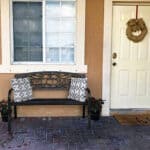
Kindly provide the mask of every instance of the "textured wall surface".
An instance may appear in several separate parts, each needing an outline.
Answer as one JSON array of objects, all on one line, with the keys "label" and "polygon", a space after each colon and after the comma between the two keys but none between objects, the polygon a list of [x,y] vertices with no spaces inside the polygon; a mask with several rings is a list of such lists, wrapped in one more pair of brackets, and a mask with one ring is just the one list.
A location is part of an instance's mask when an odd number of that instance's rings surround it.
[{"label": "textured wall surface", "polygon": [[[102,50],[103,44],[102,46],[103,40],[103,6],[104,8],[103,0],[87,0],[86,3],[86,25],[85,52],[85,62],[88,66],[88,83],[90,88],[92,92],[92,95],[96,97],[101,97],[102,89],[101,90],[102,84]],[[80,106],[41,106],[32,106],[27,108],[19,107],[19,115],[22,116],[73,116],[82,115],[82,110]],[[13,76],[13,74],[0,74],[0,100],[5,99],[7,99],[7,94],[10,87],[10,80]],[[53,93],[45,91],[46,92],[38,93],[38,92],[35,94],[42,97],[46,95],[47,97],[51,96],[54,97],[58,96],[57,97],[65,96],[67,95],[61,92],[60,93],[54,92]],[[0,56],[0,62],[1,62],[2,58]],[[0,55],[1,56],[2,52],[1,51]]]},{"label": "textured wall surface", "polygon": [[86,63],[88,66],[88,75],[89,87],[91,88],[92,94],[93,96],[97,97],[101,97],[102,93],[102,88],[101,90],[102,84],[102,57],[103,39],[103,25],[104,5],[103,0],[87,0],[86,11],[86,43],[85,47],[86,51]]}]

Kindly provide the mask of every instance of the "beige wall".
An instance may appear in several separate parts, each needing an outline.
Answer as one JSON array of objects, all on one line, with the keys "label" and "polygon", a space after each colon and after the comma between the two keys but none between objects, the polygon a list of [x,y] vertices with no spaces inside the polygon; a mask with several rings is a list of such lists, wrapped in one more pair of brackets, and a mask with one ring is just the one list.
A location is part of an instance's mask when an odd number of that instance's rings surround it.
[{"label": "beige wall", "polygon": [[[101,97],[102,89],[102,50],[103,44],[102,46],[103,40],[103,4],[103,0],[87,0],[86,3],[86,36],[85,47],[86,55],[85,53],[86,59],[86,63],[88,66],[88,83],[90,88],[92,92],[92,95],[96,97]],[[82,114],[82,110],[80,106],[30,106],[29,107],[23,108],[24,107],[19,107],[19,116],[75,116],[80,115]],[[13,76],[13,74],[0,74],[0,100],[5,99],[7,99],[7,94],[10,87],[10,80]],[[60,93],[62,92],[55,94],[53,91],[53,95],[51,92],[45,93],[46,92],[40,93],[42,92],[34,94],[42,97],[45,95],[54,97],[56,95],[61,97],[63,95],[64,97],[64,93]],[[3,58],[0,58],[0,63],[2,59]],[[0,55],[1,57],[1,52]]]},{"label": "beige wall", "polygon": [[86,51],[86,63],[88,66],[88,76],[89,86],[92,92],[93,96],[98,97],[96,98],[101,97],[102,93],[102,56],[103,38],[103,14],[104,10],[103,9],[104,5],[103,0],[87,0],[86,11],[86,43],[85,47]]},{"label": "beige wall", "polygon": [[[0,37],[0,64],[2,63],[2,59],[1,56],[2,58],[1,45],[1,35]],[[0,34],[1,32],[1,10],[0,12]],[[1,0],[0,2],[0,7],[1,5]]]}]

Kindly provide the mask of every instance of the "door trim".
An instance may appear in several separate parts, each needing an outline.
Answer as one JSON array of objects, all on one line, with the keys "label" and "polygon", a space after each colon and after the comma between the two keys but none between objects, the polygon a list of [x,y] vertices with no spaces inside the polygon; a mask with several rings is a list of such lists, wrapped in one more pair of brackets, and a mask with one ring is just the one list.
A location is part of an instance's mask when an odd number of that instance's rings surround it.
[{"label": "door trim", "polygon": [[[105,100],[106,100],[104,106],[103,104],[103,109],[102,114],[106,116],[108,116],[110,115],[110,111],[111,91],[111,58],[112,42],[111,37],[112,39],[112,11],[113,3],[116,2],[125,2],[124,0],[104,0],[104,28],[103,45],[103,67],[102,88],[102,99]],[[140,4],[142,3],[146,4],[146,3],[150,2],[150,0],[141,0]],[[126,2],[131,4],[134,1],[130,0],[126,0]]]}]

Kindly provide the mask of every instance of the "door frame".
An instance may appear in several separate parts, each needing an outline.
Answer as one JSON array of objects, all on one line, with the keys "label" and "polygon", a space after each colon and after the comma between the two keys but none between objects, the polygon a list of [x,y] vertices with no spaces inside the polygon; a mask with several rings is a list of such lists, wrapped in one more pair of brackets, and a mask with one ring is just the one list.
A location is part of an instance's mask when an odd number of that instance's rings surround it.
[{"label": "door frame", "polygon": [[125,0],[127,1],[121,0],[104,0],[104,27],[103,44],[103,62],[102,79],[102,99],[105,100],[106,100],[104,105],[103,108],[102,114],[106,116],[108,116],[110,115],[110,111],[111,107],[110,108],[111,98],[111,61],[112,43],[112,26],[113,12],[112,14],[113,4],[115,2],[132,3],[136,4],[145,3],[149,3],[150,1],[150,0],[142,0],[139,2],[133,2],[133,0]]}]

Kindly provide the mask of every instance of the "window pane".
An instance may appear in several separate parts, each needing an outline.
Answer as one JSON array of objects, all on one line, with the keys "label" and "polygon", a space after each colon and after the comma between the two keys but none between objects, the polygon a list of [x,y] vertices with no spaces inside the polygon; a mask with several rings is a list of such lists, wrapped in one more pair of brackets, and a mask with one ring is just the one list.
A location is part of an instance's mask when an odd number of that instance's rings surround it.
[{"label": "window pane", "polygon": [[38,61],[42,60],[42,51],[41,47],[30,47],[29,57],[30,55],[29,60],[30,61]]},{"label": "window pane", "polygon": [[27,10],[28,4],[29,3],[23,2],[21,3],[17,2],[13,2],[13,18],[16,18],[14,19],[19,18],[27,18],[28,14],[28,8]]},{"label": "window pane", "polygon": [[42,58],[42,52],[40,47],[30,47],[29,49],[26,47],[15,47],[14,60],[17,61],[22,61],[20,62],[27,61],[40,61]]},{"label": "window pane", "polygon": [[48,34],[47,32],[46,37],[46,45],[47,47],[51,47],[60,46],[59,35],[59,33],[50,33]]},{"label": "window pane", "polygon": [[74,48],[62,48],[61,55],[61,62],[66,63],[73,63],[74,61]]},{"label": "window pane", "polygon": [[59,32],[60,28],[59,30],[60,26],[60,22],[59,19],[47,19],[46,24],[46,32]]},{"label": "window pane", "polygon": [[60,35],[61,47],[74,47],[74,38],[75,38],[73,33],[63,33],[61,34]]},{"label": "window pane", "polygon": [[46,5],[46,47],[50,47],[46,49],[46,61],[52,63],[73,63],[74,61],[74,49],[75,45],[76,19],[76,2],[71,0],[72,1],[66,0],[56,0],[58,1],[52,0],[49,1],[47,0]]},{"label": "window pane", "polygon": [[15,48],[14,55],[14,60],[17,61],[27,61],[28,59],[28,48],[26,47],[15,47],[14,50]]},{"label": "window pane", "polygon": [[55,2],[57,1],[47,1],[46,4],[46,16],[49,17],[59,17],[61,15],[60,8],[60,2],[59,1]]},{"label": "window pane", "polygon": [[[42,10],[41,3],[33,2],[13,2],[13,16],[15,19],[18,18],[25,18],[23,19],[28,18],[37,18],[42,17]],[[29,6],[32,5],[31,7]]]},{"label": "window pane", "polygon": [[62,17],[75,17],[75,2],[67,1],[62,1],[62,8],[61,13]]},{"label": "window pane", "polygon": [[14,35],[14,45],[17,47],[21,47],[24,46],[22,47],[28,46],[28,41],[26,37],[28,36],[28,33],[24,32],[16,32]]},{"label": "window pane", "polygon": [[42,47],[42,40],[41,33],[35,32],[36,33],[32,32],[30,34],[30,46],[37,46]]},{"label": "window pane", "polygon": [[28,19],[22,19],[24,18],[20,19],[17,19],[13,21],[14,32],[28,32]]},{"label": "window pane", "polygon": [[29,32],[41,32],[42,34],[42,26],[41,19],[31,19],[33,20],[28,20],[28,24],[29,22],[28,26]]},{"label": "window pane", "polygon": [[61,23],[60,30],[60,32],[75,32],[75,20],[73,19],[63,19]]},{"label": "window pane", "polygon": [[46,59],[47,62],[54,63],[58,63],[59,61],[59,49],[57,48],[47,48]]},{"label": "window pane", "polygon": [[42,61],[42,14],[42,3],[40,2],[14,2],[13,5],[13,16],[14,40],[14,61]]},{"label": "window pane", "polygon": [[41,18],[42,16],[42,10],[41,3],[30,2],[29,5],[33,5],[32,6],[28,8],[28,12],[29,16],[27,17],[32,18]]}]

